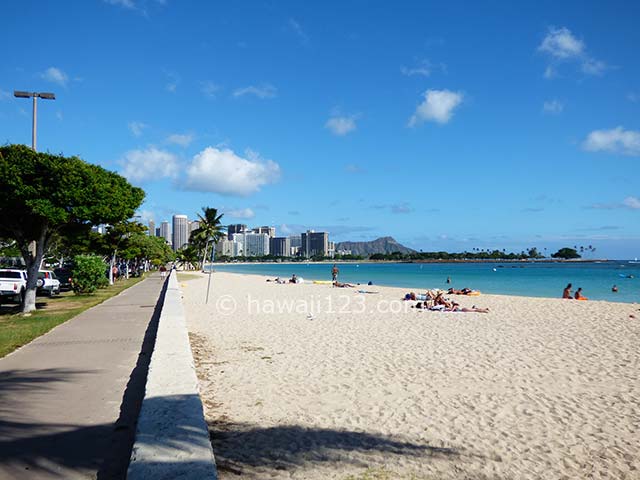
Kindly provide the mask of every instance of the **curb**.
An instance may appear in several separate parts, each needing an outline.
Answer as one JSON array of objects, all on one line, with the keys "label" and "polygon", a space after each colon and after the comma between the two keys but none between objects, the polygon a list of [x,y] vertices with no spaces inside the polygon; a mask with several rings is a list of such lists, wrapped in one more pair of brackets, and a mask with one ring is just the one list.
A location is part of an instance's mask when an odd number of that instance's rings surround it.
[{"label": "curb", "polygon": [[145,393],[138,421],[135,441],[132,452],[127,476],[128,480],[162,480],[166,479],[195,480],[206,479],[217,480],[217,471],[199,391],[197,378],[186,326],[180,290],[175,269],[169,276],[154,349],[149,368]]}]

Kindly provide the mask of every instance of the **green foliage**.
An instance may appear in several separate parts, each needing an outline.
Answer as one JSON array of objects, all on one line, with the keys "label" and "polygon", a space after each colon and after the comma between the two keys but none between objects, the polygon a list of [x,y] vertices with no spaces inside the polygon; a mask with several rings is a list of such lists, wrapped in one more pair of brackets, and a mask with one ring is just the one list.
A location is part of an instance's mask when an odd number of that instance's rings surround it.
[{"label": "green foliage", "polygon": [[[79,158],[36,152],[23,145],[9,145],[0,147],[0,238],[15,240],[28,269],[27,292],[22,312],[35,310],[35,293],[38,268],[53,239],[58,237],[62,244],[66,239],[85,235],[91,226],[105,223],[114,224],[132,216],[144,198],[144,191],[129,184],[126,179],[101,167],[85,162]],[[35,255],[29,251],[29,243],[35,242]]]},{"label": "green foliage", "polygon": [[579,255],[576,249],[566,247],[558,250],[558,251],[551,255],[552,258],[571,259],[576,259],[581,258],[581,257],[580,253]]},{"label": "green foliage", "polygon": [[74,258],[74,266],[72,271],[73,285],[73,289],[77,294],[92,293],[97,289],[106,286],[108,282],[105,274],[107,267],[104,261],[100,257],[93,255],[79,255]]},{"label": "green foliage", "polygon": [[[202,207],[203,215],[198,214],[199,227],[190,233],[189,246],[197,252],[196,259],[194,265],[198,263],[200,258],[204,259],[205,250],[211,241],[214,244],[223,237],[225,228],[221,223],[223,214],[218,214],[217,209],[208,207]],[[191,254],[192,250],[187,253]]]}]

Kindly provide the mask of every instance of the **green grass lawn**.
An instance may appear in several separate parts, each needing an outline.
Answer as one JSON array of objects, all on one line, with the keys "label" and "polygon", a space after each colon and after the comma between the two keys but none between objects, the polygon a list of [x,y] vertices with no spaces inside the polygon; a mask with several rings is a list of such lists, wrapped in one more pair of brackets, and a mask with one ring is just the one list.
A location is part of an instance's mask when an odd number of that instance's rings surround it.
[{"label": "green grass lawn", "polygon": [[177,280],[180,281],[186,281],[201,278],[203,277],[200,275],[195,274],[191,273],[184,273],[181,272],[177,273]]},{"label": "green grass lawn", "polygon": [[0,357],[4,356],[70,319],[82,312],[102,302],[141,281],[144,278],[132,278],[116,282],[113,286],[109,286],[89,295],[77,295],[72,292],[65,292],[55,297],[36,297],[37,310],[27,315],[20,314],[18,305],[3,304],[0,308]]}]

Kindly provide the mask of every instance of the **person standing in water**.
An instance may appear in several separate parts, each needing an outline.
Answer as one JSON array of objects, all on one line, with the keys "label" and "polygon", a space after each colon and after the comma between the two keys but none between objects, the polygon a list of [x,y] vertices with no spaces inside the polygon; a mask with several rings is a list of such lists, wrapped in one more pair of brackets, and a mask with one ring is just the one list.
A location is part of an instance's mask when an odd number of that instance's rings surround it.
[{"label": "person standing in water", "polygon": [[449,276],[448,276],[446,280],[446,283],[449,284],[451,283],[451,280]]},{"label": "person standing in water", "polygon": [[565,299],[571,299],[573,298],[571,293],[572,285],[570,282],[565,288],[563,292],[562,298]]},{"label": "person standing in water", "polygon": [[332,282],[337,282],[339,271],[339,270],[336,264],[334,264],[332,270]]}]

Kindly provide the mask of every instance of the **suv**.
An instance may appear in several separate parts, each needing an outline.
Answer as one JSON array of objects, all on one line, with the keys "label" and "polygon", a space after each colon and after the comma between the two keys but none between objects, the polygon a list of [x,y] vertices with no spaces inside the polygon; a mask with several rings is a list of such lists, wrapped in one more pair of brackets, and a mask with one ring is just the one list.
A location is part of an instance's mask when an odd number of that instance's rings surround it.
[{"label": "suv", "polygon": [[72,286],[72,272],[70,268],[66,267],[59,268],[54,268],[54,272],[60,283],[60,290],[71,290]]},{"label": "suv", "polygon": [[50,270],[42,270],[38,272],[37,287],[37,294],[52,296],[60,293],[60,282],[57,278],[54,272]]},{"label": "suv", "polygon": [[21,302],[26,291],[27,275],[26,270],[15,269],[0,269],[0,299],[8,297],[17,302]]}]

